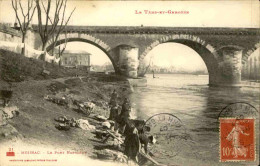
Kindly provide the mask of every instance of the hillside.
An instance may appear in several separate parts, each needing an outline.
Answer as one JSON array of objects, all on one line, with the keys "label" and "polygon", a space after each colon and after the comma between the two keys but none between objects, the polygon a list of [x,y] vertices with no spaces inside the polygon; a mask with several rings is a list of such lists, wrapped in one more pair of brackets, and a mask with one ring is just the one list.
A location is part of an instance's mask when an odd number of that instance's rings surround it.
[{"label": "hillside", "polygon": [[[69,101],[74,101],[91,102],[95,104],[92,114],[101,115],[108,117],[109,113],[108,104],[112,91],[116,89],[119,95],[119,104],[121,104],[123,99],[130,94],[129,84],[125,78],[112,75],[107,75],[100,73],[89,73],[75,69],[65,69],[53,64],[47,64],[39,60],[29,59],[16,54],[1,50],[0,55],[1,82],[0,90],[11,88],[13,95],[11,99],[10,106],[16,106],[19,110],[19,115],[9,120],[7,125],[0,126],[0,145],[9,141],[14,142],[20,141],[24,144],[31,146],[49,146],[55,149],[58,148],[74,150],[81,150],[88,151],[86,157],[93,157],[94,148],[98,143],[94,140],[94,135],[89,131],[83,130],[72,126],[69,131],[59,130],[54,126],[58,124],[54,119],[61,116],[66,116],[69,120],[71,118],[88,120],[90,124],[100,128],[100,123],[92,118],[88,117],[81,113],[76,111],[74,106],[67,104],[59,104],[46,100],[47,95],[57,99],[65,98]],[[42,69],[50,71],[50,75],[42,75]],[[81,77],[74,77],[77,73]]]},{"label": "hillside", "polygon": [[[19,82],[27,80],[41,80],[58,78],[71,76],[75,76],[75,74],[83,76],[88,74],[87,72],[79,69],[69,68],[60,67],[59,65],[45,62],[41,60],[31,59],[9,51],[3,50],[0,49],[0,71],[1,75],[0,79],[9,82]],[[50,72],[49,76],[46,74],[42,74],[44,69]]]}]

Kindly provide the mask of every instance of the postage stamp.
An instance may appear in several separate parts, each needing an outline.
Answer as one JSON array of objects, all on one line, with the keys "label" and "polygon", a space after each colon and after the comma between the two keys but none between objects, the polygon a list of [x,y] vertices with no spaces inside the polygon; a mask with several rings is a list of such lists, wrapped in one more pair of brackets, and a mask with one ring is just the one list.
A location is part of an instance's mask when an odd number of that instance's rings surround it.
[{"label": "postage stamp", "polygon": [[230,161],[254,161],[256,156],[255,151],[255,119],[245,118],[246,119],[228,118],[220,118],[220,160],[221,162]]},{"label": "postage stamp", "polygon": [[256,161],[256,132],[255,128],[258,128],[259,125],[258,120],[259,122],[258,115],[258,111],[255,107],[248,103],[242,102],[235,102],[237,103],[232,103],[223,108],[219,114],[218,121],[219,119],[219,128],[220,148],[219,153],[221,162],[236,161]]}]

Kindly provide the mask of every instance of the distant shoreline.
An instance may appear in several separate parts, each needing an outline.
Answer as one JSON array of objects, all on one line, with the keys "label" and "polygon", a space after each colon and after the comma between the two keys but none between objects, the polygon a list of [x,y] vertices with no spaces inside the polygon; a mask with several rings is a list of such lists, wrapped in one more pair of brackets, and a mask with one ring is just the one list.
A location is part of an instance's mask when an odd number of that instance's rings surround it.
[{"label": "distant shoreline", "polygon": [[[175,75],[179,74],[192,75],[210,75],[208,74],[200,74],[186,73],[155,73],[154,72],[155,76],[157,74],[171,74]],[[147,73],[145,74],[151,74],[152,75],[154,73]]]}]

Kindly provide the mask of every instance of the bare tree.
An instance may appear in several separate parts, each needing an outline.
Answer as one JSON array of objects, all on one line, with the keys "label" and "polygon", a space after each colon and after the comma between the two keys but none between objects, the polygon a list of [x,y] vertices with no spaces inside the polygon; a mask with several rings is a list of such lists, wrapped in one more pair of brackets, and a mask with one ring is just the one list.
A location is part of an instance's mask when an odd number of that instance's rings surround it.
[{"label": "bare tree", "polygon": [[[51,0],[47,0],[47,4],[44,4],[43,0],[36,0],[36,4],[38,15],[38,24],[39,32],[42,42],[42,50],[46,52],[46,47],[47,41],[51,38],[53,38],[54,47],[53,48],[55,47],[58,40],[60,34],[63,32],[67,25],[72,15],[75,10],[75,8],[72,10],[67,20],[66,18],[65,20],[65,16],[67,4],[67,0],[55,0],[54,12],[53,16],[49,16],[51,15],[51,5],[52,7]],[[43,24],[43,16],[42,18],[43,13],[45,16],[45,24]],[[44,13],[42,11],[43,8]]]},{"label": "bare tree", "polygon": [[[29,25],[32,20],[36,7],[33,2],[35,0],[28,0],[27,3],[27,10],[25,9],[24,8],[21,3],[21,0],[12,0],[12,6],[15,12],[16,17],[18,21],[20,28],[21,33],[22,31],[22,43],[26,42],[25,41],[26,36]],[[23,46],[21,54],[24,55],[25,53],[25,46]],[[18,12],[19,8],[21,11],[22,17],[21,19]]]},{"label": "bare tree", "polygon": [[[65,33],[65,45],[64,43],[62,50],[60,46],[59,47],[58,51],[58,55],[60,59],[59,64],[60,67],[61,65],[61,57],[66,48],[68,40],[67,35],[67,30]],[[54,50],[56,43],[53,45],[53,50]],[[57,40],[56,41],[57,43]]]}]

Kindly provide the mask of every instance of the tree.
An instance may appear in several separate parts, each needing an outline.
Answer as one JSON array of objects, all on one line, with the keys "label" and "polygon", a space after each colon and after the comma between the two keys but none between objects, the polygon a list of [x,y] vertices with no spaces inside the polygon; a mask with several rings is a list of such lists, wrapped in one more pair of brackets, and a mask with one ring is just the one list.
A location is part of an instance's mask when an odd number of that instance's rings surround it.
[{"label": "tree", "polygon": [[[16,17],[18,21],[20,28],[21,33],[22,31],[22,43],[25,43],[25,40],[28,28],[29,28],[29,25],[32,20],[36,7],[33,2],[35,0],[28,0],[27,3],[27,8],[26,12],[25,10],[21,3],[21,0],[12,0],[12,6],[15,12]],[[25,55],[25,44],[21,52],[22,55]],[[21,10],[22,18],[22,20],[21,20],[18,12],[19,8]]]},{"label": "tree", "polygon": [[[75,10],[75,8],[72,10],[67,20],[65,20],[65,16],[67,4],[67,0],[55,0],[54,13],[52,17],[50,16],[51,14],[51,7],[52,5],[51,0],[48,0],[46,6],[43,1],[44,0],[36,0],[36,4],[38,16],[38,28],[39,32],[42,42],[42,50],[46,52],[46,45],[49,39],[53,37],[54,43],[54,48],[56,44],[59,36],[61,32],[63,32],[67,25],[72,15]],[[43,15],[42,9],[44,10],[45,20],[45,24],[43,24],[43,19],[42,15]]]},{"label": "tree", "polygon": [[[67,30],[65,33],[65,45],[64,43],[62,50],[60,46],[59,45],[58,51],[58,55],[60,59],[59,62],[59,66],[61,66],[61,57],[66,48],[68,39],[67,38]],[[57,38],[55,42],[54,43],[52,51],[53,50],[52,52],[54,52],[55,44],[56,46]]]}]

